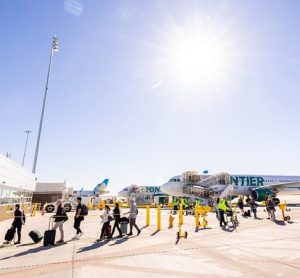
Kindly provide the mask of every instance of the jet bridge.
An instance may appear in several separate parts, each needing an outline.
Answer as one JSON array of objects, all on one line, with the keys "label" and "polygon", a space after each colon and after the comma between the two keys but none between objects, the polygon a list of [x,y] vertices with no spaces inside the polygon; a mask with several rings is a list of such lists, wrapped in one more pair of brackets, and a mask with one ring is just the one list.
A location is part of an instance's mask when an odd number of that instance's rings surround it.
[{"label": "jet bridge", "polygon": [[230,183],[230,175],[227,173],[223,172],[223,173],[216,174],[204,179],[197,183],[197,186],[199,186],[202,188],[206,188],[207,190],[220,193],[225,190]]}]

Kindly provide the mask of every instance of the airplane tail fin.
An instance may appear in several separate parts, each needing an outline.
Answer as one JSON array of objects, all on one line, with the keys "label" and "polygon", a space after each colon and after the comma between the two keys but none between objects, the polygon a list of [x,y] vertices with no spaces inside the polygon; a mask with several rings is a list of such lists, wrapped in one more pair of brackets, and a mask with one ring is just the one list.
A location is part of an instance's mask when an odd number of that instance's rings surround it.
[{"label": "airplane tail fin", "polygon": [[94,191],[104,190],[107,186],[109,181],[109,179],[105,179],[103,182],[98,184],[94,189]]}]

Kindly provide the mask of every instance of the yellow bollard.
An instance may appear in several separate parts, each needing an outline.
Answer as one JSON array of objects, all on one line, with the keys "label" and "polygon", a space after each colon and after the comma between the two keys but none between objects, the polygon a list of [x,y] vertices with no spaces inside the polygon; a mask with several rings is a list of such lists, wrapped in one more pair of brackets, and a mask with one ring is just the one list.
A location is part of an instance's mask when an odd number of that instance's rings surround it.
[{"label": "yellow bollard", "polygon": [[160,231],[161,229],[161,206],[158,206],[157,209],[157,231]]},{"label": "yellow bollard", "polygon": [[180,204],[179,213],[179,225],[180,227],[183,223],[183,206],[184,205]]},{"label": "yellow bollard", "polygon": [[146,226],[149,226],[150,224],[150,208],[149,204],[146,208]]},{"label": "yellow bollard", "polygon": [[195,221],[196,229],[199,229],[200,224],[199,217],[199,207],[197,204],[195,207]]}]

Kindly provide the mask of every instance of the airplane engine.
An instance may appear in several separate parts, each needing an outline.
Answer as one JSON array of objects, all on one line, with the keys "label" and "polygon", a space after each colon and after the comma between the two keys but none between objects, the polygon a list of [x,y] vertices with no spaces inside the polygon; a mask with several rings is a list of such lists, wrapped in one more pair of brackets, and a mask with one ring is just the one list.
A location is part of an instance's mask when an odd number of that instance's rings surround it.
[{"label": "airplane engine", "polygon": [[[264,201],[267,195],[267,194],[272,196],[275,197],[276,195],[272,190],[265,188],[259,188],[251,191],[251,197],[255,199],[255,200],[259,202]],[[280,202],[281,201],[277,198],[274,198],[275,204],[276,205],[278,205]]]}]

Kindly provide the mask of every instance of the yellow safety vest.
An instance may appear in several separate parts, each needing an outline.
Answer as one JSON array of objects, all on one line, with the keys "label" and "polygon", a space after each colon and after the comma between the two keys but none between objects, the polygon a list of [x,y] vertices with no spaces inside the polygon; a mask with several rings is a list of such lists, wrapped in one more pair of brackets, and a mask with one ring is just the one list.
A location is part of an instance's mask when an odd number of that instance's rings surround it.
[{"label": "yellow safety vest", "polygon": [[227,207],[226,205],[226,201],[223,199],[221,199],[218,205],[218,209],[225,211],[226,211]]}]

